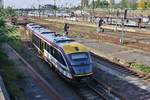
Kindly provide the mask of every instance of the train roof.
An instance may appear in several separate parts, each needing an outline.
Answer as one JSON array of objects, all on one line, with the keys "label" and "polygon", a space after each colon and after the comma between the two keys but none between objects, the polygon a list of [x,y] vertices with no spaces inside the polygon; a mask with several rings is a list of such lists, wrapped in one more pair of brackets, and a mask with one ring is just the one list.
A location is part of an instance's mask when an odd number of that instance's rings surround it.
[{"label": "train roof", "polygon": [[65,53],[68,54],[80,52],[88,52],[87,48],[83,45],[75,41],[74,39],[62,36],[63,37],[55,37],[54,40],[55,43],[64,50]]},{"label": "train roof", "polygon": [[34,25],[29,27],[33,28],[42,28],[42,26],[38,25]]},{"label": "train roof", "polygon": [[70,38],[63,36],[57,36],[54,38],[54,42],[58,44],[61,43],[66,43],[76,41],[74,40],[71,38]]},{"label": "train roof", "polygon": [[33,23],[30,23],[26,25],[29,26],[33,26],[38,24]]},{"label": "train roof", "polygon": [[28,25],[27,23],[27,28],[28,28],[32,30],[39,29],[43,28],[43,27],[37,24],[33,23],[29,23]]},{"label": "train roof", "polygon": [[39,35],[43,37],[41,38],[44,38],[47,42],[51,42],[62,48],[66,54],[68,54],[80,52],[88,52],[87,48],[83,45],[77,42],[73,39],[65,36],[56,36],[58,35],[54,32],[47,29],[39,29],[41,30],[36,29],[32,31],[35,33],[33,34],[41,34]]},{"label": "train roof", "polygon": [[83,45],[77,42],[69,42],[71,43],[66,43],[61,45],[61,46],[66,54],[69,54],[81,52],[88,52],[88,49]]},{"label": "train roof", "polygon": [[47,29],[42,28],[40,29],[35,29],[34,31],[35,33],[44,34],[42,35],[46,34],[50,34],[54,33],[54,34],[56,33]]},{"label": "train roof", "polygon": [[34,23],[30,23],[26,25],[28,28],[33,26],[38,25]]}]

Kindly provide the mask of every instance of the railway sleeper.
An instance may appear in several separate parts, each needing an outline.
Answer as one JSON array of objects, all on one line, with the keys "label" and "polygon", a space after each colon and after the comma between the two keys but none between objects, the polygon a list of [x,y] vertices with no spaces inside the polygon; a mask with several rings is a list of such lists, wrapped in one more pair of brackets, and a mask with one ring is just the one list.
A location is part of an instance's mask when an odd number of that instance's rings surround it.
[{"label": "railway sleeper", "polygon": [[92,99],[96,100],[100,100],[99,96],[98,96],[90,90],[88,89],[83,89],[79,91],[79,93],[82,97],[83,99],[90,100],[94,100]]},{"label": "railway sleeper", "polygon": [[96,92],[99,96],[103,98],[103,100],[113,100],[113,98],[110,98],[107,92],[103,91],[102,91],[99,89],[98,89],[95,87],[90,86],[91,89]]}]

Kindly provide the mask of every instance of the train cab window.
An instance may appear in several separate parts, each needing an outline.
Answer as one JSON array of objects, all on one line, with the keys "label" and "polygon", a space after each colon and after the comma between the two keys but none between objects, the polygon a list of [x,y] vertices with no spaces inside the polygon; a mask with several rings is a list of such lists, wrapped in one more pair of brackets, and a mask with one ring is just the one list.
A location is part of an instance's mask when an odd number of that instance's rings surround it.
[{"label": "train cab window", "polygon": [[88,57],[89,56],[85,53],[81,53],[77,54],[71,54],[70,56],[72,60],[78,60],[79,58],[79,60],[83,59],[87,59]]},{"label": "train cab window", "polygon": [[63,65],[66,66],[66,64],[63,57],[61,53],[59,53],[58,61]]},{"label": "train cab window", "polygon": [[72,66],[77,66],[81,65],[81,63],[84,65],[90,64],[90,61],[88,53],[77,53],[75,54],[69,54],[70,60]]}]

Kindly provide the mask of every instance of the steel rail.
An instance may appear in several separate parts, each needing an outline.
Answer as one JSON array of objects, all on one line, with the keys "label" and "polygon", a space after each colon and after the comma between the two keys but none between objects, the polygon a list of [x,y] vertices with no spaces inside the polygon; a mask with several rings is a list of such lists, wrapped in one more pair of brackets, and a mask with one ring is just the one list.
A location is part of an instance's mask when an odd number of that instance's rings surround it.
[{"label": "steel rail", "polygon": [[95,78],[91,78],[94,80],[91,80],[96,82],[94,83],[96,83],[102,87],[107,93],[110,93],[118,98],[122,100],[125,100],[125,98],[119,93],[112,88],[114,87],[111,87],[99,81]]}]

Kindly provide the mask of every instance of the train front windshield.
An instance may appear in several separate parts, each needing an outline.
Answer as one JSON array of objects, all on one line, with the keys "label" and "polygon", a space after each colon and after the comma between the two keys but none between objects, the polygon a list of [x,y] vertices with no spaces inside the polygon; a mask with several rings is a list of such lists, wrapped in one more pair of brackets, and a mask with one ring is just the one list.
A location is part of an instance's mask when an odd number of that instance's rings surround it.
[{"label": "train front windshield", "polygon": [[72,66],[74,71],[76,75],[81,75],[84,74],[82,75],[92,73],[92,64],[90,56],[90,54],[86,52],[84,53],[79,53],[69,54],[70,61],[71,65]]}]

